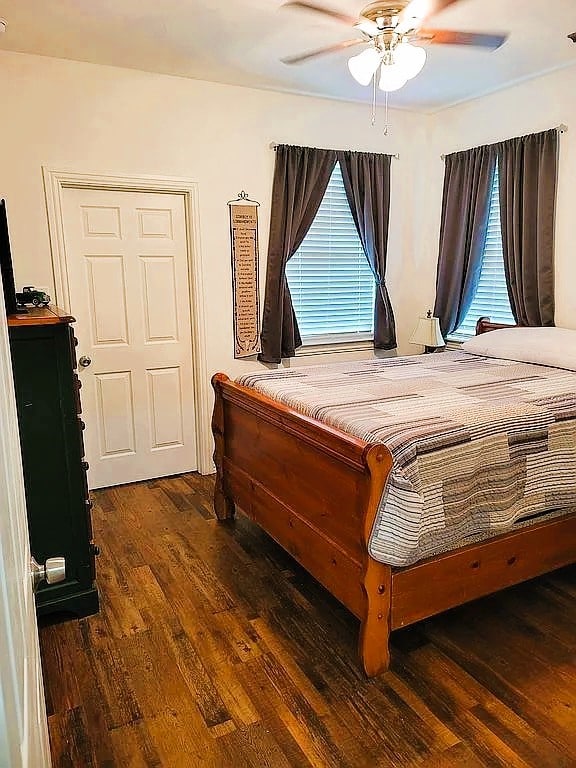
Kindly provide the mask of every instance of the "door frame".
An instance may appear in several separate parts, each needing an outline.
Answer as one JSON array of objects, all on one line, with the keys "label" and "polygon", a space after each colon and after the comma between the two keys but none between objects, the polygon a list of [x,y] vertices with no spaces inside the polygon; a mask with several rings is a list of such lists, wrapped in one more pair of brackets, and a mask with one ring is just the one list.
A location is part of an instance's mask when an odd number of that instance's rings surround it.
[{"label": "door frame", "polygon": [[[16,405],[5,309],[0,278],[0,477],[8,482],[0,496],[0,514],[5,516],[4,539],[0,548],[0,671],[0,764],[20,768],[50,768],[51,762],[48,729],[42,678],[42,671],[34,603],[30,575],[30,554]],[[23,669],[19,670],[15,663],[15,647],[24,648],[25,658]],[[13,586],[24,593],[21,606],[15,605],[11,597]],[[25,542],[24,551],[19,548],[20,542]],[[23,681],[17,677],[20,670],[24,677]],[[33,621],[34,627],[27,626],[27,621]],[[33,636],[35,648],[29,647]]]},{"label": "door frame", "polygon": [[192,361],[194,392],[196,412],[196,437],[198,470],[202,475],[214,472],[212,457],[213,448],[210,430],[205,427],[210,424],[212,401],[206,359],[205,313],[202,289],[203,281],[201,252],[198,183],[190,179],[150,175],[121,175],[57,170],[42,166],[46,202],[56,302],[65,312],[71,312],[63,215],[63,195],[66,188],[97,190],[168,193],[183,195],[186,218],[188,273],[189,284],[188,289],[192,330]]}]

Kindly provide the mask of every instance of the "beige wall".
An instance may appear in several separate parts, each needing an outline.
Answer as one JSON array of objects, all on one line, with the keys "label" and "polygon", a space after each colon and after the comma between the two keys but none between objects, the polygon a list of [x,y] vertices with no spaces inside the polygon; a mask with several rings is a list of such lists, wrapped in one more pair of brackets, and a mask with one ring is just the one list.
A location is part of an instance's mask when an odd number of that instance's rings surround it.
[{"label": "beige wall", "polygon": [[[576,328],[576,247],[573,230],[576,213],[576,93],[576,65],[438,113],[433,118],[434,124],[430,146],[429,170],[430,190],[427,227],[432,242],[438,242],[444,167],[440,155],[517,136],[549,129],[563,123],[569,126],[568,132],[560,136],[560,151],[557,205],[555,262],[556,270],[556,324],[565,327]],[[430,284],[430,296],[435,292]],[[432,259],[435,265],[436,253]]]},{"label": "beige wall", "polygon": [[418,174],[420,155],[425,149],[429,118],[405,112],[392,113],[392,134],[384,138],[381,127],[371,128],[369,106],[241,88],[128,70],[4,52],[0,54],[0,90],[4,103],[0,148],[0,193],[7,198],[17,282],[51,286],[52,276],[41,168],[135,175],[149,174],[185,177],[198,182],[199,188],[208,367],[210,371],[223,370],[233,374],[255,364],[233,361],[232,341],[230,255],[227,202],[243,189],[261,202],[260,236],[262,271],[264,276],[274,152],[269,149],[270,141],[401,154],[392,167],[392,203],[388,277],[393,304],[397,314],[401,348],[405,348],[416,315],[422,310],[418,287],[404,278],[417,262],[422,233],[413,213],[414,177],[422,195],[426,189]]},{"label": "beige wall", "polygon": [[[416,350],[407,342],[417,316],[433,303],[443,171],[440,154],[546,128],[565,121],[572,128],[562,139],[557,234],[557,323],[576,328],[576,302],[573,296],[576,267],[570,224],[576,204],[571,180],[576,176],[576,68],[571,68],[431,116],[397,111],[391,113],[392,126],[389,137],[370,125],[369,104],[360,105],[235,87],[135,71],[19,54],[0,52],[0,90],[3,100],[0,151],[0,195],[7,197],[17,283],[53,286],[41,168],[85,172],[183,177],[198,182],[204,313],[207,335],[204,343],[209,374],[220,369],[234,376],[259,364],[233,360],[230,259],[227,202],[242,189],[261,201],[260,216],[261,273],[264,277],[274,153],[269,149],[270,141],[401,154],[392,164],[392,193],[388,269],[388,282],[397,320],[400,354]],[[315,363],[345,355],[303,359]]]},{"label": "beige wall", "polygon": [[[27,55],[0,52],[0,91],[3,101],[0,149],[0,194],[8,199],[9,220],[17,283],[53,287],[53,282],[41,166],[66,171],[183,177],[197,182],[199,191],[200,233],[206,337],[203,341],[209,375],[220,369],[233,376],[260,365],[255,362],[233,360],[229,228],[227,202],[243,189],[260,202],[261,275],[264,280],[274,153],[269,147],[270,141],[401,154],[392,164],[392,200],[388,280],[397,317],[400,350],[410,351],[407,341],[417,315],[424,309],[420,295],[423,286],[405,278],[418,262],[423,233],[413,213],[415,179],[422,195],[426,188],[419,176],[420,154],[425,152],[429,119],[406,112],[392,113],[392,131],[386,138],[381,127],[371,128],[369,104],[361,105],[249,89],[142,72]],[[372,355],[368,352],[305,359],[314,362]],[[201,418],[206,432],[210,423],[206,412]]]}]

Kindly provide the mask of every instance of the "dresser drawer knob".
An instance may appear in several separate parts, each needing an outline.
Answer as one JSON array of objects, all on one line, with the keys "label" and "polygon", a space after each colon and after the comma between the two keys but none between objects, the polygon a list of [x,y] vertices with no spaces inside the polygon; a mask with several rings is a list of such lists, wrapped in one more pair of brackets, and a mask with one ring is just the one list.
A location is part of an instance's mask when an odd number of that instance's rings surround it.
[{"label": "dresser drawer knob", "polygon": [[86,461],[82,461],[81,464],[82,469],[87,472],[89,469],[89,463]]},{"label": "dresser drawer knob", "polygon": [[93,543],[90,545],[91,553],[94,557],[96,557],[100,555],[100,550],[99,546]]}]

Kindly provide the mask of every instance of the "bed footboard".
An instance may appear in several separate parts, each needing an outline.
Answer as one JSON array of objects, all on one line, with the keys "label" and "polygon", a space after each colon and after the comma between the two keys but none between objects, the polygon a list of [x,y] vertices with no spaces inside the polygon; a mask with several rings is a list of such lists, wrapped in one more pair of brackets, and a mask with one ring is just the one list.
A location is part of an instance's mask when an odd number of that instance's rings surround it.
[{"label": "bed footboard", "polygon": [[255,521],[361,620],[359,651],[364,670],[371,677],[389,668],[389,632],[438,613],[576,561],[576,511],[429,558],[411,566],[395,569],[374,560],[368,553],[368,544],[381,497],[393,460],[385,445],[371,445],[292,410],[251,389],[236,384],[220,373],[212,379],[216,397],[213,422],[217,475],[214,506],[219,520],[233,519],[236,506]]},{"label": "bed footboard", "polygon": [[216,477],[214,495],[214,510],[217,518],[222,522],[233,519],[235,515],[235,503],[226,483],[223,464],[225,453],[225,447],[224,436],[225,432],[224,409],[224,402],[221,386],[228,381],[228,377],[223,374],[217,373],[212,377],[212,384],[215,394],[215,399],[211,426],[214,439],[214,452],[213,457],[216,470]]},{"label": "bed footboard", "polygon": [[371,677],[387,668],[389,661],[388,640],[391,623],[391,568],[372,559],[368,553],[368,542],[387,477],[392,465],[392,457],[384,445],[373,445],[322,424],[255,391],[232,382],[223,374],[216,374],[212,379],[215,395],[213,422],[217,474],[214,505],[219,521],[233,518],[236,507],[257,523],[353,613],[361,620],[360,654],[365,671]]}]

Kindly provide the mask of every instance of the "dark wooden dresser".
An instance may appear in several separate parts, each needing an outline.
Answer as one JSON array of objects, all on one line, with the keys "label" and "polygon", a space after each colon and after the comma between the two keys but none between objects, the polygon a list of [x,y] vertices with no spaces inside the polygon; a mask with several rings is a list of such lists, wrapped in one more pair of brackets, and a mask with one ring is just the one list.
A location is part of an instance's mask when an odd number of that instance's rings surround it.
[{"label": "dark wooden dresser", "polygon": [[50,557],[63,556],[66,561],[66,580],[50,586],[44,582],[36,593],[38,615],[66,611],[83,617],[98,611],[98,594],[95,582],[95,557],[97,550],[92,540],[91,518],[82,433],[84,425],[81,419],[80,383],[76,373],[75,338],[71,325],[75,320],[54,307],[40,309],[30,309],[28,313],[9,316],[8,322],[17,404],[31,549],[33,555],[40,564]]}]

